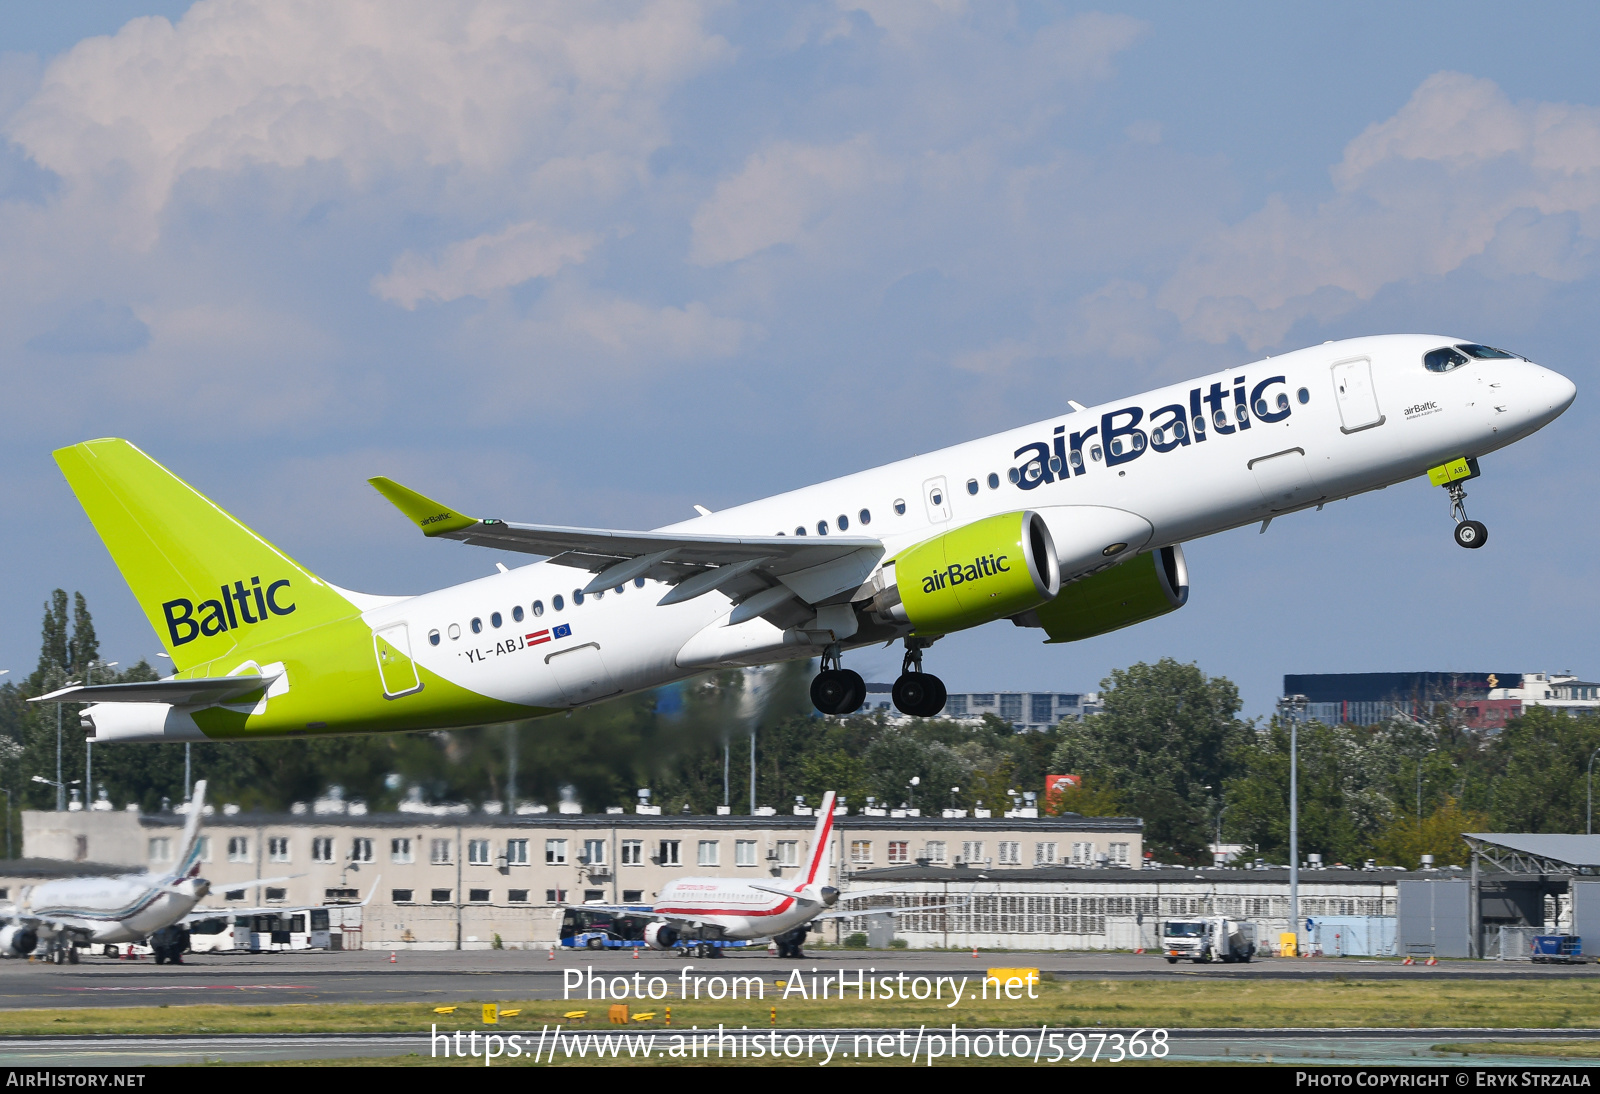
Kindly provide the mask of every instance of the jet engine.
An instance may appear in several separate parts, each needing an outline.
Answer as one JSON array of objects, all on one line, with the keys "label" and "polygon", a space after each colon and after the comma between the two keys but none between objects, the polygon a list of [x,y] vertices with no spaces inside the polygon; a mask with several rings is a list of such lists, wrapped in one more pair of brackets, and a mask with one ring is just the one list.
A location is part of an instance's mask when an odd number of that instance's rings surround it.
[{"label": "jet engine", "polygon": [[1049,636],[1047,643],[1064,643],[1096,636],[1174,611],[1186,602],[1189,589],[1187,569],[1181,547],[1175,544],[1136,556],[1124,563],[1063,586],[1055,599],[1015,618],[1018,625],[1043,627]]},{"label": "jet engine", "polygon": [[0,955],[19,957],[26,956],[34,951],[38,943],[38,936],[36,931],[30,927],[19,925],[8,925],[0,929]]},{"label": "jet engine", "polygon": [[661,922],[652,922],[646,926],[643,934],[644,940],[649,947],[656,950],[668,950],[673,948],[679,939],[679,931],[669,924]]},{"label": "jet engine", "polygon": [[903,551],[877,575],[879,589],[868,610],[890,623],[911,623],[919,635],[941,634],[1016,615],[1052,599],[1060,589],[1060,572],[1055,548],[1047,523],[1034,511],[1022,511],[986,518],[947,532]]}]

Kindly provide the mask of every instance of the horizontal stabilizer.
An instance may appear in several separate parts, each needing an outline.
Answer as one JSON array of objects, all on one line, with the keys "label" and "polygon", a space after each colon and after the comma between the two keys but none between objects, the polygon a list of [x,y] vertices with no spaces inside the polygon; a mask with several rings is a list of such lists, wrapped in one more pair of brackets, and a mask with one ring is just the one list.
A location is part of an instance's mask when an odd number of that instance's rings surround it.
[{"label": "horizontal stabilizer", "polygon": [[268,676],[254,675],[184,679],[174,678],[152,681],[70,686],[30,700],[34,702],[77,703],[103,702],[168,704],[177,706],[219,703],[260,691],[278,679],[281,673]]}]

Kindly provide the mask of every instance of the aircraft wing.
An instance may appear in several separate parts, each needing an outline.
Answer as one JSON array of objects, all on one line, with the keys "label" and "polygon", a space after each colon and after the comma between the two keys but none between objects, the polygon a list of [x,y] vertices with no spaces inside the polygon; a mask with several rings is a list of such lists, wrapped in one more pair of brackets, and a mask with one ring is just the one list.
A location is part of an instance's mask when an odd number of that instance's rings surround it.
[{"label": "aircraft wing", "polygon": [[250,675],[182,679],[174,677],[155,681],[149,681],[70,686],[29,700],[35,702],[74,703],[105,702],[132,702],[180,705],[221,703],[259,691],[273,683],[282,673],[270,675]]},{"label": "aircraft wing", "polygon": [[949,908],[966,906],[966,902],[952,902],[945,904],[932,906],[899,908],[893,907],[874,907],[845,910],[834,910],[817,915],[814,920],[822,920],[866,916],[887,915],[892,917],[940,911]]},{"label": "aircraft wing", "polygon": [[736,597],[783,587],[790,595],[777,600],[767,597],[769,608],[796,597],[812,605],[862,585],[884,554],[883,543],[874,537],[844,536],[816,537],[705,535],[668,531],[643,532],[527,524],[467,516],[387,478],[377,477],[368,481],[428,536],[453,540],[548,557],[551,562],[596,573],[583,591],[592,594],[644,576],[674,586],[659,603],[684,601],[725,586]]}]

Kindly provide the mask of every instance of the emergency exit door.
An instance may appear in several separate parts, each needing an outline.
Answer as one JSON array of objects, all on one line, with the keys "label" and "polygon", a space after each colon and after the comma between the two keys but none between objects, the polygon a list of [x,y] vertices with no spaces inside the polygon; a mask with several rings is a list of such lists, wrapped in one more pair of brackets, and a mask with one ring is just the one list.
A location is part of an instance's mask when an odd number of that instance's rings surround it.
[{"label": "emergency exit door", "polygon": [[1380,411],[1372,377],[1370,359],[1363,357],[1335,364],[1331,371],[1343,432],[1348,434],[1383,424],[1385,417]]}]

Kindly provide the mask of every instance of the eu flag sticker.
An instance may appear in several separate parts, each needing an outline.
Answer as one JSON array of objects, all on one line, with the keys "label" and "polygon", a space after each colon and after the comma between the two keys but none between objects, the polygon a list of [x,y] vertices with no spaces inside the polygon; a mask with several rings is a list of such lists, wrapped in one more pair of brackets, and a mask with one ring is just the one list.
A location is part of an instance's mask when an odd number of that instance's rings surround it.
[{"label": "eu flag sticker", "polygon": [[552,633],[552,637],[556,639],[566,638],[571,636],[571,626],[563,624],[555,627]]}]

